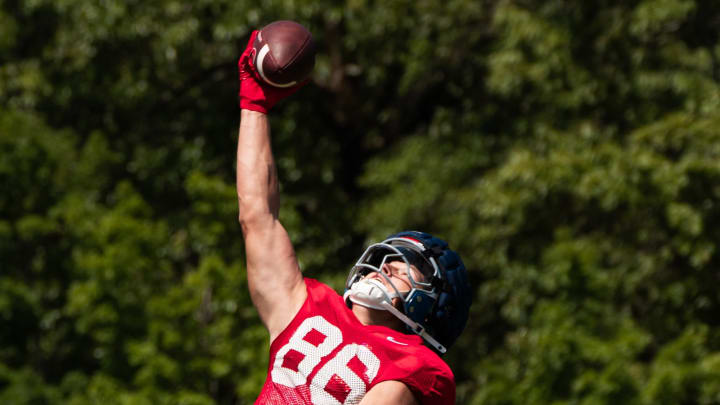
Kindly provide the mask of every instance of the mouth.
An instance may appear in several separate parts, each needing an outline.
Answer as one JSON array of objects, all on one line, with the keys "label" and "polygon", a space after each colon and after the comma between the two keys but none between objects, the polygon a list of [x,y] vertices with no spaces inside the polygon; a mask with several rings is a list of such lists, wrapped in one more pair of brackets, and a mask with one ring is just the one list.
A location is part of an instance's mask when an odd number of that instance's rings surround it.
[{"label": "mouth", "polygon": [[365,279],[370,280],[376,281],[381,283],[386,287],[390,287],[385,279],[377,273],[374,272],[369,274],[364,277]]},{"label": "mouth", "polygon": [[[392,280],[387,279],[378,273],[373,272],[363,277],[368,280],[372,280],[383,285],[387,291],[395,291],[399,293],[408,292],[402,287],[410,287],[408,283],[403,280],[393,277]],[[393,276],[387,276],[389,278]]]}]

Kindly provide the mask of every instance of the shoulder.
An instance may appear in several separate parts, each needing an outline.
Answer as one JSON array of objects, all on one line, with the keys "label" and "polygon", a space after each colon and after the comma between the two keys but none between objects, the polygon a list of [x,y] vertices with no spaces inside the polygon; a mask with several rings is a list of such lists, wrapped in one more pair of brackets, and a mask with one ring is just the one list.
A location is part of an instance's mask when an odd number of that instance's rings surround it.
[{"label": "shoulder", "polygon": [[417,349],[416,356],[420,358],[422,362],[421,366],[418,367],[418,376],[422,379],[427,378],[429,381],[420,381],[423,383],[428,383],[433,382],[440,385],[445,388],[450,387],[454,390],[455,385],[453,372],[447,363],[437,354],[426,346],[422,345]]},{"label": "shoulder", "polygon": [[[305,322],[311,322],[304,326],[310,327],[316,324],[312,322],[331,323],[333,326],[340,327],[347,322],[349,309],[345,305],[342,298],[337,292],[327,285],[317,280],[309,278],[304,278],[305,286],[307,293],[307,297],[288,325],[273,341],[273,343],[286,341],[293,332]],[[317,321],[318,317],[323,319]],[[311,317],[314,321],[310,321]]]},{"label": "shoulder", "polygon": [[404,383],[422,404],[454,404],[455,398],[455,380],[452,371],[445,361],[434,352],[420,343],[409,345],[400,351],[395,350],[396,354],[392,360],[393,367],[383,376],[383,380],[395,380]]},{"label": "shoulder", "polygon": [[424,386],[419,390],[423,392],[425,400],[420,401],[423,404],[455,404],[456,388],[454,375],[447,363],[431,350],[427,348],[428,354],[428,371],[432,376],[432,385]]},{"label": "shoulder", "polygon": [[435,353],[428,349],[428,352],[437,359],[427,357],[425,365],[412,376],[411,381],[407,382],[408,387],[419,400],[421,404],[434,404],[450,405],[455,404],[456,388],[454,376],[449,366],[436,355]]},{"label": "shoulder", "polygon": [[304,279],[308,295],[306,301],[313,306],[315,310],[321,310],[331,308],[346,307],[341,295],[329,286],[317,280],[310,278],[306,278]]},{"label": "shoulder", "polygon": [[339,295],[336,291],[326,284],[312,278],[305,277],[304,279],[308,293],[312,293],[314,297],[316,296],[319,298],[325,296],[335,297],[339,297]]}]

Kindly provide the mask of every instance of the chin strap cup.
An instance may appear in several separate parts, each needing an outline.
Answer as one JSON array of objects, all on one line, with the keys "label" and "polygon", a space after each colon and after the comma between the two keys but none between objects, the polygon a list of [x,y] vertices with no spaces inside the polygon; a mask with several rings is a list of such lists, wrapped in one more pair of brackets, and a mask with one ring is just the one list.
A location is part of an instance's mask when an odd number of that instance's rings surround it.
[{"label": "chin strap cup", "polygon": [[387,302],[380,303],[386,311],[387,310],[392,313],[398,318],[412,329],[414,333],[420,336],[424,339],[439,352],[443,354],[447,352],[446,348],[429,334],[427,332],[422,325],[412,320],[396,308]]},{"label": "chin strap cup", "polygon": [[385,302],[392,302],[392,298],[399,298],[402,296],[396,291],[391,292],[387,291],[386,287],[378,280],[362,280],[355,283],[350,289],[346,291],[343,297],[345,301],[349,300],[354,303],[370,308],[381,310],[385,310],[385,306],[381,305]]}]

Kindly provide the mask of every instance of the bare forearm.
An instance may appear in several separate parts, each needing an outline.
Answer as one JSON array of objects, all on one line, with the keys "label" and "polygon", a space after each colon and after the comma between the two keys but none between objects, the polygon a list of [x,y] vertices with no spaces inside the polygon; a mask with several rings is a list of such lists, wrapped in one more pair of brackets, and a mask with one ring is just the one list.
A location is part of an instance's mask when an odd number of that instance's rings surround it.
[{"label": "bare forearm", "polygon": [[271,147],[268,119],[266,115],[258,112],[247,110],[241,110],[241,120],[239,129],[237,153],[237,174],[236,181],[239,209],[240,222],[261,219],[264,215],[277,220],[279,206],[279,199],[277,175]]}]

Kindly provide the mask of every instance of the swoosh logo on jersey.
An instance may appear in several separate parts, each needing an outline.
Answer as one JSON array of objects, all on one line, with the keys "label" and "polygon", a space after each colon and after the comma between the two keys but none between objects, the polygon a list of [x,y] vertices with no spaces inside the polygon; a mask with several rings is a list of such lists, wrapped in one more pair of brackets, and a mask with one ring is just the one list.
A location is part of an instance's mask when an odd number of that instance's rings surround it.
[{"label": "swoosh logo on jersey", "polygon": [[391,336],[387,336],[387,340],[394,343],[401,345],[403,345],[407,346],[409,344],[401,342],[400,342],[396,340]]}]

